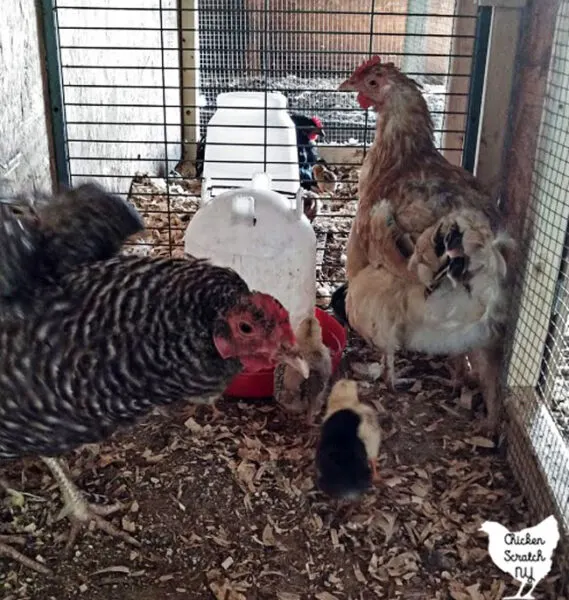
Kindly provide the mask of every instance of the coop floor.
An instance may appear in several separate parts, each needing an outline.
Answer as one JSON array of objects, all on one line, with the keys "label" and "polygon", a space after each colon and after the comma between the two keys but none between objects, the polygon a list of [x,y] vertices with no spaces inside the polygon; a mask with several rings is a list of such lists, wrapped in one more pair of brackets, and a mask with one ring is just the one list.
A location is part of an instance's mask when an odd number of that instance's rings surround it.
[{"label": "coop floor", "polygon": [[[89,597],[94,600],[239,599],[316,600],[383,598],[481,600],[498,599],[516,590],[488,559],[486,535],[476,532],[481,520],[497,520],[515,529],[533,524],[504,458],[504,447],[496,449],[474,433],[472,412],[462,407],[468,395],[459,400],[435,378],[448,376],[443,363],[401,358],[399,367],[409,367],[420,381],[411,393],[389,394],[380,380],[370,380],[368,365],[374,360],[359,340],[351,340],[340,371],[359,380],[363,398],[378,407],[385,436],[381,452],[382,482],[359,503],[340,506],[314,489],[314,431],[286,415],[270,401],[253,403],[226,400],[219,404],[220,416],[214,420],[210,407],[180,406],[151,416],[136,427],[100,445],[87,447],[67,459],[77,482],[97,502],[121,501],[126,509],[112,520],[143,542],[136,550],[97,531],[85,531],[68,560],[62,555],[67,522],[53,522],[61,504],[56,486],[38,461],[9,463],[0,473],[26,495],[3,499],[1,523],[5,532],[27,534],[28,544],[20,549],[29,556],[43,559],[54,572],[53,579],[38,575],[8,560],[0,559],[0,588],[3,600],[27,598],[35,600]],[[557,599],[555,571],[538,589],[540,598]]]}]

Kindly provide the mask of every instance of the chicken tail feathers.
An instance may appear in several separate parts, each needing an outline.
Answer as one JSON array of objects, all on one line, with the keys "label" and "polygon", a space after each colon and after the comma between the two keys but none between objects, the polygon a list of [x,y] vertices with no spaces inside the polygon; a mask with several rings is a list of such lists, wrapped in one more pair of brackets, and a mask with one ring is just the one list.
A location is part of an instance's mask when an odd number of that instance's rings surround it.
[{"label": "chicken tail feathers", "polygon": [[345,326],[349,325],[346,307],[346,300],[348,288],[348,283],[344,283],[333,292],[330,303],[330,307],[331,307],[334,315],[341,324]]},{"label": "chicken tail feathers", "polygon": [[354,500],[360,497],[371,485],[371,472],[364,444],[357,434],[361,419],[354,411],[347,409],[332,414],[324,423],[322,427],[322,433],[316,456],[316,464],[318,475],[317,485],[324,493],[333,498],[347,500]]},{"label": "chicken tail feathers", "polygon": [[12,298],[18,295],[31,284],[35,276],[37,260],[37,252],[41,237],[31,205],[20,204],[17,200],[12,201],[0,200],[0,296],[5,299]]},{"label": "chicken tail feathers", "polygon": [[134,208],[120,197],[109,194],[96,184],[88,183],[67,191],[55,197],[49,197],[36,193],[31,198],[16,196],[0,199],[0,296],[5,299],[21,297],[41,280],[62,277],[80,266],[111,258],[117,254],[128,237],[145,229],[142,218]]},{"label": "chicken tail feathers", "polygon": [[80,266],[111,258],[118,254],[127,238],[144,230],[144,225],[141,217],[134,207],[120,197],[108,193],[101,187],[92,183],[88,183],[67,191],[60,196],[53,199],[40,213],[45,239],[45,253],[46,267],[50,275],[60,277]]}]

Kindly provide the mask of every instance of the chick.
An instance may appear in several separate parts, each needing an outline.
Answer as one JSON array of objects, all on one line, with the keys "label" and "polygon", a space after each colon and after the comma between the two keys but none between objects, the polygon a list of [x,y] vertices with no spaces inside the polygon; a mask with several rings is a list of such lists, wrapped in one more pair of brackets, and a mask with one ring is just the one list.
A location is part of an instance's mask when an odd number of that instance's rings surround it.
[{"label": "chick", "polygon": [[321,411],[325,399],[332,370],[330,351],[323,342],[320,324],[314,316],[310,316],[301,321],[295,334],[300,354],[308,364],[310,370],[308,378],[305,379],[287,365],[281,364],[276,367],[274,378],[275,399],[286,412],[297,414],[307,412],[307,424],[312,424],[315,418]]},{"label": "chick", "polygon": [[409,270],[416,273],[419,280],[428,288],[436,274],[444,263],[443,255],[445,253],[444,240],[441,234],[442,223],[440,222],[426,229],[419,237],[415,243],[414,251],[409,260],[408,267]]},{"label": "chick", "polygon": [[332,194],[335,192],[337,185],[337,176],[321,162],[314,165],[312,170],[314,179],[316,182],[318,189],[322,193],[328,193]]},{"label": "chick", "polygon": [[303,210],[305,215],[311,223],[312,223],[317,216],[320,210],[320,202],[318,194],[309,190],[304,190],[303,195]]},{"label": "chick", "polygon": [[327,410],[322,426],[321,436],[316,455],[316,464],[318,475],[318,485],[323,492],[338,499],[356,499],[370,487],[372,480],[378,481],[377,461],[381,439],[381,431],[376,410],[360,402],[357,393],[357,385],[354,380],[340,379],[333,387],[328,399]]},{"label": "chick", "polygon": [[468,289],[468,282],[461,280],[468,267],[468,258],[464,254],[462,246],[462,234],[451,217],[445,216],[432,226],[426,229],[419,237],[415,243],[414,251],[409,260],[408,267],[410,271],[415,272],[418,278],[426,288],[426,295],[430,294],[440,283],[443,278],[447,277],[455,288],[461,283]]}]

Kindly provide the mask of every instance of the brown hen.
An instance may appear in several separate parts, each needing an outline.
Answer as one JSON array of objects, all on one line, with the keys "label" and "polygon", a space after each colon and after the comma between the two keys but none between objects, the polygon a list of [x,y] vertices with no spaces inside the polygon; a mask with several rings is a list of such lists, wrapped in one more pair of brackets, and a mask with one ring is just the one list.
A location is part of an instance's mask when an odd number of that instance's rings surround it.
[{"label": "brown hen", "polygon": [[[508,270],[505,259],[512,240],[498,233],[500,217],[496,204],[478,181],[464,169],[450,164],[434,146],[432,119],[418,83],[403,74],[391,63],[382,63],[376,56],[359,67],[338,89],[358,92],[358,101],[363,108],[373,108],[378,114],[375,140],[366,156],[359,178],[359,205],[348,239],[346,268],[348,279],[347,289],[338,289],[333,301],[337,303],[345,296],[347,317],[351,326],[369,342],[386,354],[390,383],[395,387],[398,381],[394,373],[394,353],[400,349],[457,356],[469,352],[483,352],[478,361],[488,408],[490,429],[496,427],[499,372],[499,338],[507,313],[504,307],[508,296],[506,281]],[[458,275],[467,282],[474,278],[474,293],[466,286],[456,285],[456,274],[436,279],[438,287],[430,297],[425,291],[439,266],[459,256],[461,269]],[[444,240],[431,250],[426,278],[410,262],[416,241],[428,230],[421,242]],[[460,248],[450,248],[448,235],[436,235],[443,218],[446,231],[455,230],[454,241]],[[476,245],[465,242],[477,238]]]}]

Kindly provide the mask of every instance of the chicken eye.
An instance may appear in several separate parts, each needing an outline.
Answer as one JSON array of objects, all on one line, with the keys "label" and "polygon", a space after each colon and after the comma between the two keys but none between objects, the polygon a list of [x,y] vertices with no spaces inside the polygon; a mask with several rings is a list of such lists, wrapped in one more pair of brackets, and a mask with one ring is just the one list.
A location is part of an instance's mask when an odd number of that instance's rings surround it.
[{"label": "chicken eye", "polygon": [[376,87],[378,84],[377,80],[373,79],[372,79],[368,81],[368,84],[372,87]]},{"label": "chicken eye", "polygon": [[252,333],[253,332],[253,328],[249,323],[245,322],[240,322],[239,325],[239,331],[242,333],[247,335]]}]

